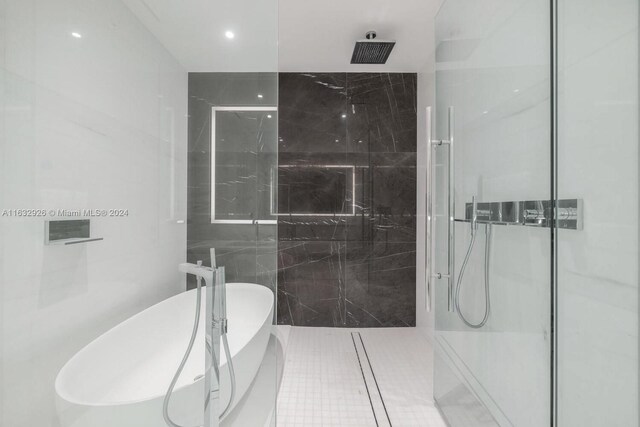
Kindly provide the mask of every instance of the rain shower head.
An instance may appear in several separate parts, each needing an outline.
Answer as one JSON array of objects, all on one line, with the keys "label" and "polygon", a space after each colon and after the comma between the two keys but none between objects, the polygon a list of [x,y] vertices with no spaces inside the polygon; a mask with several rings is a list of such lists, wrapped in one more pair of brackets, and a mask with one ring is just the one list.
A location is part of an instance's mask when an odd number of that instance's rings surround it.
[{"label": "rain shower head", "polygon": [[369,31],[366,35],[366,39],[356,41],[350,64],[385,64],[396,42],[392,41],[375,40],[376,36],[376,31]]}]

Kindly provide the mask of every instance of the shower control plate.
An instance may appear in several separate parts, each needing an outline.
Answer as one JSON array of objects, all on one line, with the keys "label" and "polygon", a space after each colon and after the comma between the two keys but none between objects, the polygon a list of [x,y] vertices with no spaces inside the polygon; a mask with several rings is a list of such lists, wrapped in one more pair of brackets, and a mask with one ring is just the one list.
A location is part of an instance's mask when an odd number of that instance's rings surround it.
[{"label": "shower control plate", "polygon": [[[554,214],[553,200],[491,202],[477,202],[477,222],[500,225],[515,225],[541,227],[553,227],[555,218],[558,229],[583,230],[583,199],[563,199],[557,201]],[[456,221],[470,222],[472,215],[472,203],[465,203],[465,219]]]}]

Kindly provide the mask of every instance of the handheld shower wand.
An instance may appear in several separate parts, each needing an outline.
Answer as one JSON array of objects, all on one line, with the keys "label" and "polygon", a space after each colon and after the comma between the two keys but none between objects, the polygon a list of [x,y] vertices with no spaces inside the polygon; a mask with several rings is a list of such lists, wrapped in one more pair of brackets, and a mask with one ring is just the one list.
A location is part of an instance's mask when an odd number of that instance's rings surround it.
[{"label": "handheld shower wand", "polygon": [[[176,384],[188,360],[194,345],[199,326],[201,309],[202,287],[202,275],[198,273],[198,269],[203,269],[201,260],[199,260],[196,265],[190,264],[185,266],[185,272],[187,268],[189,268],[189,272],[196,275],[197,291],[195,314],[191,337],[184,355],[174,375],[163,400],[163,417],[167,425],[171,427],[182,427],[171,419],[169,412],[169,402]],[[182,270],[183,265],[181,265]]]},{"label": "handheld shower wand", "polygon": [[482,320],[478,323],[473,323],[468,320],[463,313],[460,307],[460,292],[464,275],[467,265],[475,244],[478,225],[477,201],[474,195],[472,198],[472,210],[470,224],[471,240],[458,276],[454,299],[455,309],[462,321],[468,326],[475,329],[483,327],[486,323],[490,315],[491,308],[490,303],[490,282],[489,278],[490,258],[491,232],[491,226],[489,223],[485,224],[485,246],[484,279],[485,301],[485,312]]}]

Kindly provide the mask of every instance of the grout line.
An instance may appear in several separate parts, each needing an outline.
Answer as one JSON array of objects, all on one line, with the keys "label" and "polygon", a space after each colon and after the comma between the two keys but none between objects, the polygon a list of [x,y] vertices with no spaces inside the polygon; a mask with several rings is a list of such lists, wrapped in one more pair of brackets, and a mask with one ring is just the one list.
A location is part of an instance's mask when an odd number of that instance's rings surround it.
[{"label": "grout line", "polygon": [[363,349],[370,369],[381,401],[388,421],[390,426],[392,427],[392,423],[390,419],[384,399],[379,387],[379,385],[373,367],[369,358],[368,353],[361,334],[357,331],[357,335],[358,335],[362,344]]},{"label": "grout line", "polygon": [[376,427],[380,427],[379,426],[376,414],[371,397],[362,365],[360,357],[355,340],[354,335],[352,331],[351,336],[358,361],[360,368],[364,384],[366,389],[370,404],[373,415],[376,423]]}]

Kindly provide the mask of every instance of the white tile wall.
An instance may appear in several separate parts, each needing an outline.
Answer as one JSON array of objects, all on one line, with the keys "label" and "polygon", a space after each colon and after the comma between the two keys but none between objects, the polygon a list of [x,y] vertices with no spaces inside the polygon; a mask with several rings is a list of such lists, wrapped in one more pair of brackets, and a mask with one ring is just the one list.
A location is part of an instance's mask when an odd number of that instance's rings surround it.
[{"label": "white tile wall", "polygon": [[638,2],[634,0],[561,0],[559,4],[559,137],[558,152],[559,169],[558,184],[560,197],[579,196],[585,200],[584,230],[580,232],[560,231],[558,238],[559,336],[559,425],[602,426],[629,426],[638,424],[638,121]]},{"label": "white tile wall", "polygon": [[[176,222],[186,219],[186,126],[187,74],[120,1],[31,0],[9,0],[2,2],[0,34],[0,100],[2,107],[0,151],[0,208],[129,209],[127,218],[97,218],[92,221],[92,234],[105,241],[71,246],[44,246],[44,218],[0,218],[0,424],[4,426],[56,426],[53,383],[59,368],[79,349],[107,329],[136,312],[184,289],[176,265],[186,257],[185,225]],[[81,38],[72,37],[71,32],[81,33]]]}]

